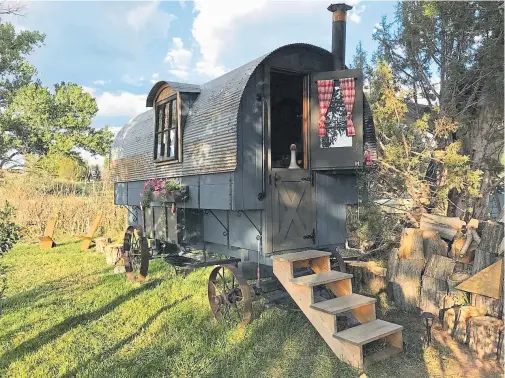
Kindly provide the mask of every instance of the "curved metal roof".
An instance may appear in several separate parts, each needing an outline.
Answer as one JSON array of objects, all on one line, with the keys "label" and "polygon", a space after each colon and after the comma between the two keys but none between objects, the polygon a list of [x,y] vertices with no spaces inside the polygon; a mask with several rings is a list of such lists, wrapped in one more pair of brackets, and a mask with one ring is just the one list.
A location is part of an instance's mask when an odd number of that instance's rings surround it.
[{"label": "curved metal roof", "polygon": [[[147,106],[152,106],[155,95],[160,87],[166,83],[181,92],[199,93],[189,112],[185,124],[183,136],[183,161],[179,164],[174,164],[154,168],[154,164],[151,160],[152,167],[137,171],[140,173],[123,179],[131,180],[136,179],[142,180],[150,177],[136,177],[144,174],[153,177],[152,172],[156,171],[156,176],[165,177],[233,171],[236,167],[237,161],[237,122],[242,95],[250,78],[258,66],[267,58],[280,50],[296,48],[304,49],[326,56],[331,56],[331,52],[313,45],[301,43],[296,43],[280,47],[211,81],[200,86],[180,83],[161,81],[155,84],[151,90],[147,99]],[[131,120],[116,136],[111,153],[111,159],[114,160],[141,155],[147,156],[152,155],[153,148],[154,130],[152,118],[153,114],[152,108]]]}]

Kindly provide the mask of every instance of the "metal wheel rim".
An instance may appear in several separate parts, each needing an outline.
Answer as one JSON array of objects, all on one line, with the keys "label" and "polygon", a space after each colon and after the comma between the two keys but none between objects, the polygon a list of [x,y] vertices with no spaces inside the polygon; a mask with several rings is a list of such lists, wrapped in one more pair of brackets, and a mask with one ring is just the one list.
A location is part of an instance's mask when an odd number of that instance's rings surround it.
[{"label": "metal wheel rim", "polygon": [[216,320],[228,322],[239,323],[239,327],[243,327],[250,321],[252,313],[252,305],[250,289],[245,279],[234,265],[222,265],[214,268],[209,276],[208,287],[208,297],[211,310]]}]

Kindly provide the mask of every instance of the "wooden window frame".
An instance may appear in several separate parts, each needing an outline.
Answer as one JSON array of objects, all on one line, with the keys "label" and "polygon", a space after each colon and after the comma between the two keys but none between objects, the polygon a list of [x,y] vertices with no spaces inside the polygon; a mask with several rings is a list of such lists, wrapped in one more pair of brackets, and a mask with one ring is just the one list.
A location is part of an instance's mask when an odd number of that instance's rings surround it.
[{"label": "wooden window frame", "polygon": [[[180,160],[179,152],[181,147],[179,143],[180,139],[180,99],[177,93],[175,93],[160,101],[155,104],[154,127],[154,147],[153,156],[156,163],[167,163],[179,162]],[[159,107],[163,105],[163,114],[162,119],[166,120],[166,112],[168,109],[169,113],[168,117],[170,124],[168,125],[163,125],[161,130],[159,123]],[[170,148],[170,131],[175,131],[174,151],[173,156],[167,156],[167,152]],[[161,156],[159,156],[159,137],[165,135],[166,137]],[[176,113],[175,117],[175,124],[171,123],[174,118],[171,113],[174,108]],[[175,102],[175,106],[167,105],[172,103]]]}]

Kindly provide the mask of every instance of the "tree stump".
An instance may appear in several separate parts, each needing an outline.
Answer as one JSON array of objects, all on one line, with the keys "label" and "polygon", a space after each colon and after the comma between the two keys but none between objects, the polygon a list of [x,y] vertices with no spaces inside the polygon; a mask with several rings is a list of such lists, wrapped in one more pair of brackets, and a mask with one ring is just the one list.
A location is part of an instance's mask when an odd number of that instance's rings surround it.
[{"label": "tree stump", "polygon": [[475,274],[496,262],[499,248],[504,236],[504,230],[503,225],[492,221],[485,222],[480,222],[478,230],[481,230],[481,241],[475,252],[475,257],[474,257],[472,273]]},{"label": "tree stump", "polygon": [[105,253],[105,247],[107,244],[107,238],[101,237],[99,238],[95,238],[95,250],[100,253]]},{"label": "tree stump", "polygon": [[395,248],[390,251],[388,262],[386,275],[387,287],[387,294],[389,298],[389,299],[394,300],[393,291],[393,281],[397,271],[399,261],[398,252],[399,252],[397,248]]},{"label": "tree stump", "polygon": [[473,269],[473,262],[471,263],[466,264],[461,262],[456,262],[456,264],[454,270],[455,272],[466,273],[471,274]]},{"label": "tree stump", "polygon": [[446,280],[448,276],[452,274],[454,270],[455,265],[455,261],[449,258],[437,255],[433,255],[428,262],[425,270],[424,275],[429,277],[434,278],[441,280]]},{"label": "tree stump", "polygon": [[446,311],[444,315],[444,322],[443,324],[444,330],[449,331],[455,340],[459,342],[464,344],[468,342],[468,336],[467,332],[468,320],[473,317],[477,316],[481,316],[485,315],[485,310],[480,309],[472,306],[463,306],[459,308],[453,308]]},{"label": "tree stump", "polygon": [[442,256],[447,257],[448,253],[448,246],[446,242],[441,239],[439,234],[437,231],[427,230],[423,232],[423,246],[425,259],[429,260],[432,255],[438,255]]},{"label": "tree stump", "polygon": [[117,262],[121,255],[121,252],[122,244],[110,244],[105,247],[105,249],[106,261],[107,265],[113,265]]},{"label": "tree stump", "polygon": [[425,312],[429,312],[436,316],[439,316],[440,310],[439,303],[439,299],[441,295],[447,293],[447,283],[445,280],[441,280],[427,276],[423,276],[422,280],[422,284],[420,300],[420,306],[421,310]]},{"label": "tree stump", "polygon": [[379,266],[375,262],[371,261],[366,262],[360,261],[347,261],[346,266],[347,272],[353,274],[352,282],[354,291],[358,292],[365,288],[372,294],[376,294],[377,293],[386,287],[386,273],[387,269]]},{"label": "tree stump", "polygon": [[405,228],[402,233],[399,251],[399,259],[418,260],[425,260],[424,251],[424,246],[423,231],[418,229],[410,228]]},{"label": "tree stump", "polygon": [[472,306],[485,310],[487,315],[502,319],[503,314],[503,299],[496,299],[489,297],[473,293],[470,293],[470,302]]},{"label": "tree stump", "polygon": [[497,359],[499,350],[500,335],[503,331],[503,321],[489,316],[477,316],[469,319],[468,326],[468,342],[470,350],[480,359]]},{"label": "tree stump", "polygon": [[438,305],[441,310],[445,311],[454,307],[459,306],[468,305],[469,303],[468,297],[467,293],[458,290],[458,291],[449,292],[443,295],[439,295],[438,300],[439,300]]},{"label": "tree stump", "polygon": [[392,281],[393,300],[399,309],[409,312],[417,312],[419,308],[421,281],[421,276],[424,264],[424,260],[399,260],[395,276]]}]

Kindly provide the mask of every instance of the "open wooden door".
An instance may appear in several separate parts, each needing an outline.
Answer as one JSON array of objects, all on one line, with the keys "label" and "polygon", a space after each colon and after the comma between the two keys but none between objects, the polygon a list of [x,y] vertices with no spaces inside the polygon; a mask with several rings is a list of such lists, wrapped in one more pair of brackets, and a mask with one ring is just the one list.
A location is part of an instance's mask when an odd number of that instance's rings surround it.
[{"label": "open wooden door", "polygon": [[281,170],[272,172],[271,177],[271,188],[273,239],[273,251],[279,251],[300,248],[312,247],[315,243],[315,215],[313,177],[310,175],[308,170],[300,169],[298,170]]},{"label": "open wooden door", "polygon": [[[309,142],[310,148],[310,170],[352,169],[363,162],[363,80],[362,71],[358,69],[313,73],[310,77],[309,95],[310,107]],[[318,84],[319,80],[332,80],[332,95],[325,123],[325,137],[319,136],[320,106],[318,92]],[[354,79],[354,101],[352,107],[352,120],[355,135],[349,136],[346,126],[347,122],[346,117],[347,111],[344,103],[340,79]]]}]

